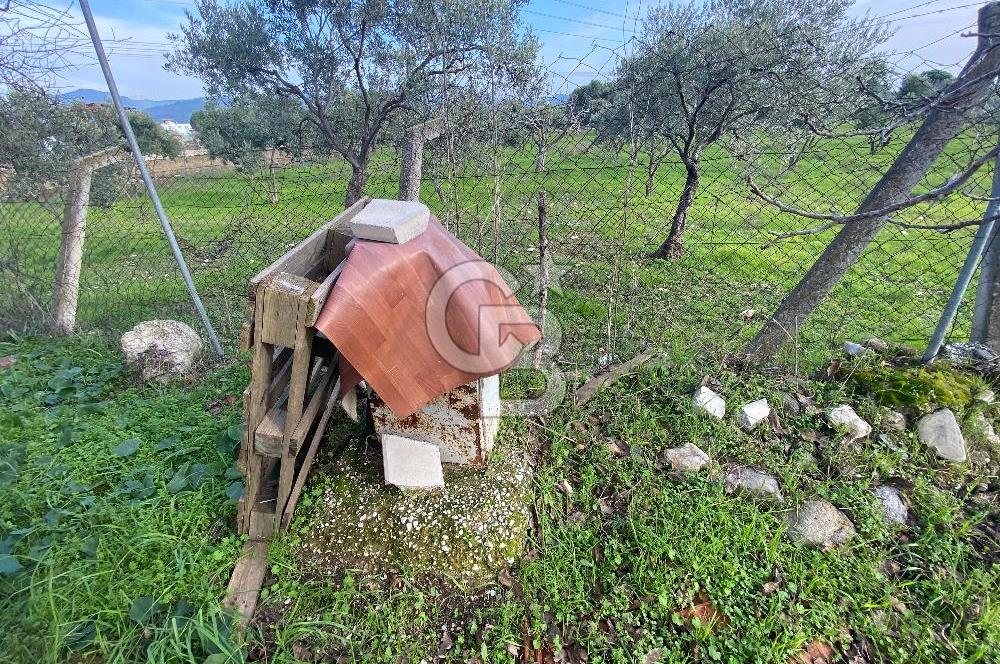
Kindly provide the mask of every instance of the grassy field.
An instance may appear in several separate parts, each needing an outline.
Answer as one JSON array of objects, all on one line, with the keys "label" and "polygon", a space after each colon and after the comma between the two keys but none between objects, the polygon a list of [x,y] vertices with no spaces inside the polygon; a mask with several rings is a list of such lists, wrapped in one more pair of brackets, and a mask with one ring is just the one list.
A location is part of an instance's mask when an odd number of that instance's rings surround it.
[{"label": "grassy field", "polygon": [[[241,543],[231,530],[240,480],[231,469],[239,406],[226,396],[239,394],[248,377],[242,362],[207,368],[183,383],[162,388],[138,386],[99,337],[70,340],[14,339],[0,343],[0,354],[17,360],[0,375],[0,651],[9,663],[62,662],[417,662],[430,660],[497,662],[596,662],[787,662],[818,642],[865,662],[989,662],[1000,649],[1000,623],[996,493],[1000,449],[981,436],[970,435],[971,463],[949,468],[933,460],[911,431],[894,435],[880,424],[888,411],[842,382],[724,371],[713,374],[731,405],[763,397],[780,404],[782,394],[801,394],[821,408],[849,400],[877,429],[868,440],[843,447],[817,411],[786,416],[782,428],[745,434],[728,421],[715,422],[690,413],[688,396],[708,369],[678,343],[663,363],[624,378],[582,409],[565,405],[539,423],[504,421],[504,441],[529,441],[535,461],[531,526],[525,556],[487,583],[459,588],[441,578],[404,570],[385,575],[341,569],[320,577],[302,567],[298,551],[324,487],[337,482],[336,459],[328,450],[316,469],[291,532],[273,545],[259,617],[241,645],[219,603]],[[789,542],[782,519],[786,507],[817,496],[832,501],[850,517],[860,534],[844,549],[823,552]],[[731,463],[753,464],[777,475],[787,503],[777,505],[723,492],[719,469]],[[871,488],[889,480],[904,490],[914,519],[904,529],[883,524]],[[683,477],[664,467],[663,450],[690,442],[700,445],[715,460],[711,470]],[[951,404],[964,416],[982,412],[994,421],[1000,410],[959,400]],[[364,433],[338,420],[332,438],[353,437],[355,450]]]},{"label": "grassy field", "polygon": [[[61,340],[10,337],[0,347],[17,362],[0,372],[0,660],[18,662],[270,662],[567,661],[652,662],[684,661],[785,662],[816,642],[870,662],[986,662],[1000,649],[996,529],[997,449],[987,438],[972,436],[973,463],[950,469],[934,461],[909,432],[897,435],[880,430],[865,442],[845,450],[817,412],[786,418],[784,430],[752,434],[690,414],[689,392],[711,373],[731,403],[798,392],[824,407],[849,399],[877,426],[887,411],[841,382],[719,370],[718,356],[739,346],[760,321],[745,311],[770,311],[822,249],[834,230],[768,245],[771,234],[810,225],[748,198],[741,171],[721,152],[708,153],[682,259],[658,263],[643,258],[663,234],[682,184],[676,164],[663,166],[650,196],[642,195],[643,168],[568,141],[550,154],[545,172],[535,174],[529,152],[509,152],[496,184],[485,160],[438,181],[429,169],[421,198],[470,246],[508,270],[524,303],[535,301],[530,269],[537,263],[537,192],[546,191],[553,262],[566,269],[549,301],[563,334],[555,359],[570,377],[652,345],[670,349],[667,364],[631,375],[581,410],[566,404],[540,422],[505,421],[504,444],[528,445],[535,463],[527,551],[510,572],[465,588],[413,569],[383,575],[342,568],[320,577],[303,564],[300,551],[323,493],[338,481],[338,458],[322,458],[291,531],[273,546],[261,614],[242,643],[218,603],[242,543],[231,528],[241,479],[233,468],[239,396],[249,376],[241,361],[207,367],[181,385],[139,386],[121,365],[114,334],[145,318],[194,319],[155,217],[142,197],[123,197],[111,207],[91,209],[80,306],[81,338]],[[247,279],[343,207],[344,168],[333,161],[280,171],[278,204],[268,201],[267,184],[228,171],[164,178],[160,191],[206,302],[227,344],[235,345]],[[963,256],[973,229],[948,234],[888,228],[815,317],[799,331],[790,368],[824,366],[831,348],[872,334],[918,344],[930,334]],[[37,204],[0,202],[0,322],[20,330],[44,319],[59,237],[57,218]],[[860,535],[844,550],[825,552],[794,545],[784,536],[783,507],[725,494],[717,475],[731,463],[754,463],[778,476],[789,505],[820,495],[845,510]],[[851,209],[899,146],[871,155],[864,144],[824,145],[771,187],[782,198],[803,207]],[[905,489],[914,519],[898,530],[881,522],[871,487],[890,480]],[[664,468],[663,450],[691,441],[713,455],[713,471],[681,477]],[[923,224],[976,218],[983,203],[956,196],[933,208]],[[381,152],[367,193],[391,198],[396,189],[393,156]],[[358,450],[365,433],[339,420],[333,436]],[[502,192],[499,218],[492,217],[494,184]],[[956,335],[968,330],[968,310],[962,310]],[[960,404],[966,416],[984,408]]]},{"label": "grassy field", "polygon": [[[644,195],[644,162],[630,169],[626,157],[588,148],[590,136],[568,137],[550,153],[544,172],[535,173],[531,150],[504,150],[496,183],[487,160],[472,160],[447,177],[436,175],[448,169],[429,162],[421,198],[472,248],[508,269],[524,302],[536,300],[531,270],[537,262],[537,192],[546,192],[552,260],[563,267],[562,290],[549,300],[567,335],[562,359],[589,369],[603,356],[628,356],[650,339],[680,338],[711,352],[735,350],[760,320],[743,321],[741,311],[770,312],[832,237],[835,230],[770,244],[772,233],[807,228],[811,223],[765,206],[747,193],[743,172],[721,148],[705,155],[700,191],[692,211],[683,259],[666,262],[643,258],[665,234],[683,181],[678,163],[666,163],[659,171],[650,195]],[[337,160],[281,170],[277,177],[278,204],[269,202],[267,178],[249,179],[234,172],[208,172],[162,178],[159,189],[201,291],[224,338],[234,342],[241,318],[245,280],[341,209],[347,170]],[[974,228],[946,234],[889,227],[815,317],[798,332],[806,349],[840,345],[845,338],[874,335],[919,344],[930,335],[965,253]],[[143,195],[133,192],[108,208],[91,209],[79,313],[83,329],[124,330],[145,317],[175,317],[194,322],[192,311],[157,221]],[[0,205],[0,263],[7,268],[0,294],[0,319],[16,329],[41,324],[47,308],[57,250],[58,222],[39,204],[4,203]],[[754,173],[776,195],[803,208],[851,210],[900,148],[899,140],[874,154],[862,140],[821,143],[782,178],[772,176],[776,165],[762,158]],[[901,221],[941,224],[980,216],[984,203],[956,195],[936,206],[902,214]],[[396,157],[386,150],[376,155],[367,194],[392,197],[396,191]],[[960,336],[968,331],[969,309],[961,311],[956,332]],[[956,140],[948,157],[961,156],[970,146]],[[943,166],[927,180],[931,186],[950,174]],[[493,218],[493,185],[500,191],[499,217]],[[990,180],[985,171],[975,178],[980,188]],[[49,207],[61,211],[57,199]]]}]

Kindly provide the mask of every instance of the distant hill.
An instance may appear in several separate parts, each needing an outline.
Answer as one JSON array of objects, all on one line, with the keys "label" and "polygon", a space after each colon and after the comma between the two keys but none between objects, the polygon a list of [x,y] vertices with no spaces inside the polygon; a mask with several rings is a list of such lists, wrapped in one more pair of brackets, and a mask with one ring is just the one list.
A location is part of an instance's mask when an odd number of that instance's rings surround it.
[{"label": "distant hill", "polygon": [[[122,102],[128,107],[142,110],[148,113],[154,120],[161,121],[166,119],[184,123],[189,122],[192,114],[205,106],[205,97],[174,100],[155,100],[141,99],[122,96]],[[60,100],[67,104],[77,101],[85,103],[104,103],[110,101],[110,96],[107,92],[91,89],[78,89],[60,94]]]}]

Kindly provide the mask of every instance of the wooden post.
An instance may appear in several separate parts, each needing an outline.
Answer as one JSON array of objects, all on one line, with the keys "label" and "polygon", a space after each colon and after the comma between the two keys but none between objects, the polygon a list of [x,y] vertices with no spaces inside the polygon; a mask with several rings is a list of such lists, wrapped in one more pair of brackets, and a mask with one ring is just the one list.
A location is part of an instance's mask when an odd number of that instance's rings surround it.
[{"label": "wooden post", "polygon": [[441,135],[443,128],[443,122],[439,119],[434,119],[408,128],[404,133],[400,167],[399,200],[419,201],[420,185],[422,170],[423,147],[426,141],[435,139]]},{"label": "wooden post", "polygon": [[117,145],[76,160],[71,168],[65,196],[65,208],[61,226],[61,239],[53,290],[53,295],[51,331],[58,335],[71,334],[75,328],[81,269],[86,227],[86,220],[93,175],[98,169],[122,160],[126,155]]},{"label": "wooden post", "polygon": [[548,207],[544,191],[540,190],[537,195],[538,229],[539,276],[538,280],[539,296],[539,317],[538,324],[543,336],[536,345],[533,353],[532,368],[538,370],[541,364],[545,339],[545,319],[547,311],[548,289],[549,282],[548,231],[547,219]]}]

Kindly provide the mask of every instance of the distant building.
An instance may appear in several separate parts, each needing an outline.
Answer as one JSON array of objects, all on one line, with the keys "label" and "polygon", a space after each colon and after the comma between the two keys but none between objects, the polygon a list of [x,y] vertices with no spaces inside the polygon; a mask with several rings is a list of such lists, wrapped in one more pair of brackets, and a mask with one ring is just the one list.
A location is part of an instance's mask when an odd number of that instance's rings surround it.
[{"label": "distant building", "polygon": [[195,136],[194,129],[190,123],[179,123],[168,119],[161,122],[160,125],[164,130],[174,135],[183,142],[187,143],[193,140]]}]

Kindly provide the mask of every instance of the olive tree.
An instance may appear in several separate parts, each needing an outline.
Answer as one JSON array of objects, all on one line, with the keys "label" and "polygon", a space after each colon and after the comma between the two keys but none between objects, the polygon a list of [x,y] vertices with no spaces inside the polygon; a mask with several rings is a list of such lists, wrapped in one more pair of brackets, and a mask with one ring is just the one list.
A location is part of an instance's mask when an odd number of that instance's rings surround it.
[{"label": "olive tree", "polygon": [[190,119],[201,144],[207,149],[212,157],[224,159],[235,165],[240,172],[253,180],[261,170],[266,170],[268,178],[268,196],[272,204],[279,202],[275,170],[278,150],[292,154],[301,154],[311,140],[301,103],[293,99],[281,97],[269,97],[251,101],[243,100],[230,105],[223,105],[211,100],[203,110],[195,112]]},{"label": "olive tree", "polygon": [[179,45],[166,66],[202,78],[210,94],[242,99],[276,95],[298,100],[327,147],[340,154],[353,170],[344,199],[348,205],[361,198],[369,173],[369,163],[387,126],[440,87],[472,75],[484,63],[518,57],[534,57],[533,39],[519,29],[518,11],[526,0],[237,0],[233,2],[198,0],[193,12],[188,12],[180,34],[173,37]]},{"label": "olive tree", "polygon": [[684,254],[682,238],[699,183],[702,158],[709,147],[730,136],[746,135],[788,125],[794,118],[835,113],[848,93],[858,94],[855,77],[864,76],[873,59],[865,57],[889,35],[874,19],[848,17],[851,0],[708,0],[683,4],[671,3],[652,9],[644,20],[641,35],[633,54],[619,62],[613,86],[616,91],[608,107],[597,115],[600,133],[609,139],[636,144],[649,154],[649,182],[667,155],[676,155],[684,169],[684,184],[671,220],[669,233],[652,256],[666,259]]}]

